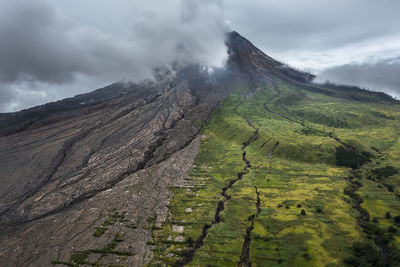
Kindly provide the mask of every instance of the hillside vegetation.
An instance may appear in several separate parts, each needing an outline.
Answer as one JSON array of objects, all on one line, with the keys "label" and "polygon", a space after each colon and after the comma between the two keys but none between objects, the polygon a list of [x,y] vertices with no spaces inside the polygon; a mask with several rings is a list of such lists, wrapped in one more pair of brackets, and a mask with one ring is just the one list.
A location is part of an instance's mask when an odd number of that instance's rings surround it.
[{"label": "hillside vegetation", "polygon": [[14,113],[0,114],[0,266],[100,266],[104,267],[153,266],[400,266],[400,106],[398,101],[383,93],[371,92],[355,87],[328,84],[318,85],[312,83],[313,75],[293,69],[265,54],[235,31],[225,35],[229,55],[225,67],[210,72],[200,65],[176,66],[176,75],[162,75],[155,81],[140,83],[117,83],[92,92]]},{"label": "hillside vegetation", "polygon": [[210,123],[204,127],[200,150],[190,174],[192,178],[191,186],[171,188],[173,195],[171,199],[169,216],[161,227],[152,227],[154,259],[148,265],[234,266],[398,266],[400,262],[400,177],[398,167],[400,163],[400,106],[382,101],[361,101],[322,94],[316,90],[274,77],[272,81],[258,84],[252,87],[240,83],[230,84],[235,90],[213,113]]}]

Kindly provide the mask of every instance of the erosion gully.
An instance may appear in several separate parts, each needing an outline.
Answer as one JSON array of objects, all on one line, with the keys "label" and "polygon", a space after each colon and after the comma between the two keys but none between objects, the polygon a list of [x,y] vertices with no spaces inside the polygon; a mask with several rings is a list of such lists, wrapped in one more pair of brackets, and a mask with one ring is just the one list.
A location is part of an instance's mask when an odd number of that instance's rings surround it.
[{"label": "erosion gully", "polygon": [[[259,138],[259,129],[255,127],[249,119],[245,117],[246,122],[250,127],[254,129],[253,136],[246,141],[241,148],[242,152],[242,159],[245,164],[244,169],[240,172],[237,173],[237,178],[230,180],[227,186],[222,189],[221,195],[224,198],[218,202],[213,221],[209,224],[204,225],[201,234],[195,242],[193,247],[187,249],[183,254],[183,259],[175,263],[173,266],[184,266],[192,262],[198,250],[202,247],[210,229],[215,225],[221,222],[221,213],[225,207],[225,203],[231,199],[231,196],[226,192],[233,187],[236,182],[242,179],[244,175],[248,174],[251,167],[251,163],[246,156],[246,148],[249,146]],[[240,267],[247,267],[251,266],[250,254],[251,238],[251,233],[254,228],[255,221],[261,210],[261,201],[259,192],[257,187],[255,187],[257,197],[256,206],[256,212],[249,217],[250,221],[250,225],[246,230],[240,258],[238,265]],[[264,108],[269,112],[282,117],[290,121],[304,126],[304,122],[300,121],[294,120],[282,114],[272,111],[268,106],[270,103],[281,95],[278,84],[271,79],[270,83],[276,92],[264,105]],[[243,102],[243,99],[234,109],[235,113],[240,115],[237,109]],[[338,142],[345,146],[347,149],[346,145],[337,138],[333,138]],[[272,150],[275,150],[279,146],[279,142],[277,142]],[[257,88],[254,84],[253,91],[256,92]],[[252,82],[250,82],[251,86]]]},{"label": "erosion gully", "polygon": [[242,251],[239,263],[238,264],[239,267],[250,267],[251,265],[250,254],[251,236],[251,232],[254,228],[255,220],[257,216],[261,213],[261,203],[260,196],[258,190],[259,189],[255,186],[256,195],[257,195],[256,209],[256,213],[251,215],[250,217],[251,223],[249,227],[248,227],[246,231],[246,235],[244,239],[244,242],[242,247]]},{"label": "erosion gully", "polygon": [[[363,199],[356,193],[363,185],[354,178],[346,178],[350,185],[346,188],[345,193],[353,199],[355,203],[353,206],[359,213],[358,220],[358,224],[365,230],[366,224],[369,220],[369,213],[365,209],[361,207],[361,203],[363,203]],[[264,103],[264,109],[271,113],[282,117],[292,122],[297,123],[304,127],[304,120],[300,121],[294,120],[284,115],[277,112],[272,111],[268,106],[270,103],[281,95],[281,92],[278,85],[275,81],[271,80],[270,83],[272,87],[276,92],[268,101]],[[390,249],[381,236],[375,236],[374,241],[376,245],[380,250],[381,258],[385,265],[388,261],[390,252]],[[313,129],[323,134],[327,137],[332,139],[344,147],[345,149],[354,153],[357,153],[356,148],[344,142],[339,138],[323,131],[317,129]],[[242,252],[241,260],[245,258],[246,254],[244,256]],[[250,264],[246,264],[240,266],[251,266],[251,262]],[[380,151],[373,148],[371,148],[380,154]]]},{"label": "erosion gully", "polygon": [[[259,139],[259,129],[252,125],[251,121],[247,118],[245,118],[246,122],[250,127],[254,129],[253,135],[245,142],[243,144],[241,148],[242,154],[242,159],[245,164],[245,166],[242,171],[237,173],[237,177],[234,179],[229,181],[228,185],[221,190],[221,196],[224,198],[218,202],[216,210],[213,221],[209,224],[205,224],[202,229],[202,232],[195,242],[193,248],[188,248],[183,254],[183,259],[177,262],[172,266],[184,266],[190,263],[194,259],[196,252],[204,245],[204,240],[207,236],[210,229],[215,225],[221,222],[221,213],[225,208],[225,203],[231,199],[231,195],[226,192],[233,187],[235,183],[242,179],[244,175],[248,174],[251,167],[251,163],[246,156],[246,148],[254,142]],[[261,212],[260,203],[261,203],[257,187],[255,187],[257,196],[256,209],[256,213],[250,216],[251,220],[251,225],[247,228],[242,250],[240,261],[238,262],[238,266],[251,266],[249,254],[250,245],[251,241],[251,232],[254,227],[255,220],[257,215]],[[238,113],[236,107],[234,109],[236,113]],[[241,101],[238,106],[242,103]]]}]

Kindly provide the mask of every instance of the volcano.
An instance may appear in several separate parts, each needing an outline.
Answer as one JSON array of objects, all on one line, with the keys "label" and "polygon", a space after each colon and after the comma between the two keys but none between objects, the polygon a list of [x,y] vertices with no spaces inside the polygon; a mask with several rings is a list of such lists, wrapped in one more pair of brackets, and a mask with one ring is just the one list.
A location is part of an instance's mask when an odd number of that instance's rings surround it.
[{"label": "volcano", "polygon": [[400,215],[399,167],[400,103],[385,94],[352,87],[329,84],[319,85],[312,83],[314,75],[294,69],[268,56],[235,31],[227,34],[226,42],[229,58],[224,69],[216,69],[212,72],[196,65],[177,67],[175,76],[160,70],[155,80],[141,83],[118,82],[92,92],[14,113],[0,114],[0,215],[0,266],[234,266],[327,266],[340,266],[346,264],[357,266],[394,266],[399,263],[400,234],[395,216]]}]

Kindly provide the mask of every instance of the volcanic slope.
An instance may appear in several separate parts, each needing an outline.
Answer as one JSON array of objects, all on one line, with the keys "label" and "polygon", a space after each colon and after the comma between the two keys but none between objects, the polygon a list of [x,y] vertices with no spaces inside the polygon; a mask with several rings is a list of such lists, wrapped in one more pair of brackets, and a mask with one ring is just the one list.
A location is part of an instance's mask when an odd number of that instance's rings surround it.
[{"label": "volcanic slope", "polygon": [[258,59],[251,58],[255,52],[239,63],[247,60],[243,72],[248,74],[247,82],[236,81],[228,84],[234,91],[213,113],[210,123],[204,128],[199,153],[190,172],[191,181],[189,186],[171,188],[173,195],[168,218],[161,228],[155,227],[152,232],[155,255],[150,265],[199,266],[398,266],[400,242],[399,224],[400,206],[399,184],[400,148],[400,108],[399,104],[382,96],[354,88],[329,85],[317,86],[305,83],[290,77],[284,77],[253,66],[260,66]]},{"label": "volcanic slope", "polygon": [[398,173],[400,164],[400,104],[388,96],[352,87],[311,84],[312,75],[291,69],[267,56],[234,31],[228,35],[229,58],[226,69],[210,74],[198,67],[185,67],[175,76],[147,84],[134,85],[118,83],[91,93],[18,113],[1,115],[0,159],[2,171],[0,178],[2,183],[0,209],[0,262],[10,266],[312,266],[395,266],[399,264],[400,232],[400,178]]}]

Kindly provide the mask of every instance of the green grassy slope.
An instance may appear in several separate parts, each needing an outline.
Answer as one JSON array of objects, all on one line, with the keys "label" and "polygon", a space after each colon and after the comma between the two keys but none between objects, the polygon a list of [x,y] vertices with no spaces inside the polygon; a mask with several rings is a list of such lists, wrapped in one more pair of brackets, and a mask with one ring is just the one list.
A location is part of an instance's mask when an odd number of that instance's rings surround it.
[{"label": "green grassy slope", "polygon": [[400,164],[400,106],[377,101],[367,102],[354,101],[324,95],[308,88],[275,78],[276,82],[261,84],[252,89],[242,84],[232,84],[236,90],[215,111],[209,124],[205,128],[200,150],[191,173],[194,185],[188,188],[173,188],[169,217],[161,228],[153,227],[154,258],[149,265],[230,266],[290,266],[384,266],[395,266],[399,265],[400,231],[400,217],[400,176],[398,172]]}]

